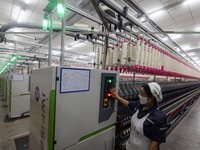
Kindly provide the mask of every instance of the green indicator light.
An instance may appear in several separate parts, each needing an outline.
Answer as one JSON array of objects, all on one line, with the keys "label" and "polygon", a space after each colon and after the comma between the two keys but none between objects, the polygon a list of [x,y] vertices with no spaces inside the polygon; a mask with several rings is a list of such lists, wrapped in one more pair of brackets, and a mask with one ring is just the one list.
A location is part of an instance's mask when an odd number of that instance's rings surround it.
[{"label": "green indicator light", "polygon": [[65,10],[65,6],[64,8],[63,4],[59,3],[57,5],[57,14],[58,18],[61,18],[61,20],[64,16]]},{"label": "green indicator light", "polygon": [[112,81],[113,80],[109,79],[108,78],[107,83],[111,83]]},{"label": "green indicator light", "polygon": [[47,19],[43,19],[43,30],[47,30],[48,28],[48,20]]},{"label": "green indicator light", "polygon": [[17,57],[15,56],[10,60],[13,61],[17,60]]}]

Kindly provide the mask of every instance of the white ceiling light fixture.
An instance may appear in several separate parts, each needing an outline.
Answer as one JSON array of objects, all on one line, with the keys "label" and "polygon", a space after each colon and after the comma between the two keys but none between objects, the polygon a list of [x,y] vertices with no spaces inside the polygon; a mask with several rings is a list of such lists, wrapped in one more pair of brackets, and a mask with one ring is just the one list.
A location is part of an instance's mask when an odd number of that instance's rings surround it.
[{"label": "white ceiling light fixture", "polygon": [[24,16],[25,12],[22,8],[21,8],[17,21],[17,22],[21,22]]},{"label": "white ceiling light fixture", "polygon": [[150,13],[149,17],[151,18],[155,18],[160,16],[166,11],[164,10],[158,10],[160,11],[156,11],[152,13]]},{"label": "white ceiling light fixture", "polygon": [[186,51],[190,49],[191,48],[190,45],[185,45],[181,47],[183,48],[182,49]]},{"label": "white ceiling light fixture", "polygon": [[85,59],[87,57],[85,56],[79,56],[79,59]]},{"label": "white ceiling light fixture", "polygon": [[145,17],[140,17],[142,18],[139,18],[142,23],[146,22],[147,21]]},{"label": "white ceiling light fixture", "polygon": [[192,53],[188,53],[189,56],[193,56],[197,53],[193,52]]},{"label": "white ceiling light fixture", "polygon": [[173,39],[177,39],[182,37],[182,35],[180,34],[178,35],[171,35],[170,37]]},{"label": "white ceiling light fixture", "polygon": [[89,52],[89,56],[95,56],[96,55],[95,52],[91,52],[90,54]]},{"label": "white ceiling light fixture", "polygon": [[78,57],[76,56],[74,56],[73,59],[74,60],[78,59]]},{"label": "white ceiling light fixture", "polygon": [[52,51],[52,54],[55,55],[60,55],[62,53],[59,51]]},{"label": "white ceiling light fixture", "polygon": [[194,62],[199,63],[200,63],[200,60],[198,60]]},{"label": "white ceiling light fixture", "polygon": [[182,51],[179,49],[181,48],[176,47],[173,48],[178,52]]},{"label": "white ceiling light fixture", "polygon": [[31,0],[25,0],[25,2],[27,5],[30,1]]},{"label": "white ceiling light fixture", "polygon": [[186,0],[183,4],[183,5],[187,5],[188,3],[188,1]]},{"label": "white ceiling light fixture", "polygon": [[186,57],[186,54],[180,54],[184,57]]},{"label": "white ceiling light fixture", "polygon": [[65,50],[69,50],[73,48],[69,46],[65,46]]},{"label": "white ceiling light fixture", "polygon": [[167,41],[168,39],[168,37],[166,37],[162,38],[163,41]]},{"label": "white ceiling light fixture", "polygon": [[196,31],[200,31],[200,27],[196,27],[195,30]]},{"label": "white ceiling light fixture", "polygon": [[184,5],[186,5],[194,3],[199,0],[185,0],[183,4]]},{"label": "white ceiling light fixture", "polygon": [[72,48],[76,47],[80,47],[84,45],[85,43],[84,42],[80,42],[80,43],[75,44],[70,47],[74,47]]},{"label": "white ceiling light fixture", "polygon": [[196,57],[191,58],[196,61],[196,60],[200,60],[198,59],[200,58]]}]

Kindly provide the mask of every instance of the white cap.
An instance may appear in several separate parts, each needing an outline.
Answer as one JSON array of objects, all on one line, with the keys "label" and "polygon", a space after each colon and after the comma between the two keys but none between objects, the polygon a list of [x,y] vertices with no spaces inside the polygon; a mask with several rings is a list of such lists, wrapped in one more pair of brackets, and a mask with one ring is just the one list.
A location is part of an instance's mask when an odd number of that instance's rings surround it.
[{"label": "white cap", "polygon": [[155,82],[152,82],[148,83],[149,86],[152,94],[155,96],[157,102],[163,101],[162,100],[162,92],[161,88],[159,84]]}]

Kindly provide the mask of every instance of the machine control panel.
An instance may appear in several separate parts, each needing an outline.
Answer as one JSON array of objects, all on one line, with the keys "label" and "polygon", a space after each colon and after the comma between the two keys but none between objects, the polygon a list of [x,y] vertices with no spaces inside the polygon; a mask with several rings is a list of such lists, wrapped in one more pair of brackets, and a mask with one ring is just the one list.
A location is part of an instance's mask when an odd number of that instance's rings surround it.
[{"label": "machine control panel", "polygon": [[115,88],[116,86],[116,74],[114,73],[102,73],[101,79],[100,100],[99,122],[105,121],[106,120],[110,118],[110,116],[112,113],[114,109],[114,106],[115,102],[111,95],[110,90],[111,88]]},{"label": "machine control panel", "polygon": [[104,87],[104,93],[103,104],[103,108],[105,108],[109,107],[110,101],[111,100],[113,99],[111,95],[110,90],[111,88],[115,87],[114,83],[114,79],[116,78],[113,77],[105,77],[105,79],[104,83],[105,81],[104,85],[105,89]]}]

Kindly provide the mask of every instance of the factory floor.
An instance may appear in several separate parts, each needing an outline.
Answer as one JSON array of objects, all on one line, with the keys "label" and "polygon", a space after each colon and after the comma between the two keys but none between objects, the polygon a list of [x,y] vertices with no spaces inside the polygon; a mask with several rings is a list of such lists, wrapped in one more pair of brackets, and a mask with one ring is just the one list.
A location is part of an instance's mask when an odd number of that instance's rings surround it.
[{"label": "factory floor", "polygon": [[21,137],[22,137],[29,134],[29,117],[17,119],[11,120],[10,121],[7,117],[6,119],[7,111],[7,107],[5,107],[5,100],[4,102],[2,96],[0,96],[0,150],[16,150],[16,148],[15,144],[14,139]]},{"label": "factory floor", "polygon": [[[200,150],[200,108],[200,99],[188,114],[178,125],[171,133],[167,138],[167,139],[166,143],[162,144],[160,148],[160,150]],[[5,102],[3,101],[1,95],[0,98],[0,150],[16,150],[14,139],[19,138],[17,137],[22,137],[29,134],[29,117],[19,119],[10,121],[11,120],[5,120],[7,112],[7,108],[4,106]]]}]

